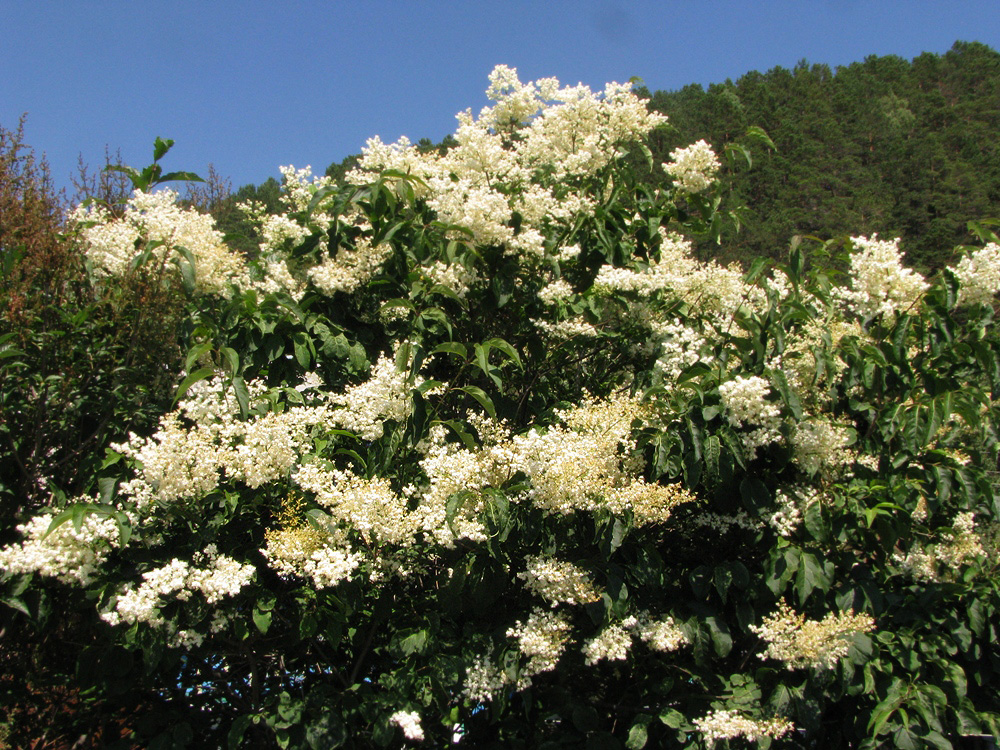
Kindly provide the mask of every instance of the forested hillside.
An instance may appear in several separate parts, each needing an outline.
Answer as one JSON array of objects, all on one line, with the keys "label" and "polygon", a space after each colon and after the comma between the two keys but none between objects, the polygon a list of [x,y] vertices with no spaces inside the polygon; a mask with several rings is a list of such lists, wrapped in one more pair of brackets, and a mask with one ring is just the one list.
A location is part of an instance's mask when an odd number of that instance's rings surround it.
[{"label": "forested hillside", "polygon": [[737,79],[703,88],[696,83],[674,92],[657,91],[650,96],[650,108],[668,115],[675,130],[656,133],[651,144],[658,161],[668,161],[670,150],[703,137],[717,149],[755,124],[765,129],[778,149],[749,169],[728,176],[736,201],[752,207],[745,232],[725,245],[726,254],[734,257],[783,256],[790,237],[798,233],[832,237],[852,232],[902,237],[910,264],[931,269],[948,262],[941,249],[972,241],[965,228],[967,220],[997,215],[1000,192],[1000,54],[983,44],[958,42],[944,55],[925,53],[910,62],[896,56],[876,57],[833,70],[828,65],[801,63],[791,70],[778,67],[765,73],[751,72]]}]

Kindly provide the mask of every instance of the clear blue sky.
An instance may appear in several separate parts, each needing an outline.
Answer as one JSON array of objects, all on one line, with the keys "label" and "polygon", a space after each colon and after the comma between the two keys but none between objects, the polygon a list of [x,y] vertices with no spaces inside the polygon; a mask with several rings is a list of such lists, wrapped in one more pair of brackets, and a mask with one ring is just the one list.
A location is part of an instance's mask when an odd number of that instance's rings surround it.
[{"label": "clear blue sky", "polygon": [[105,144],[135,166],[147,165],[156,135],[177,142],[164,167],[204,172],[209,162],[236,187],[278,175],[279,164],[310,165],[320,174],[328,164],[358,151],[369,136],[439,139],[454,130],[456,111],[484,106],[488,72],[500,62],[517,68],[522,81],[553,75],[566,84],[586,83],[594,88],[639,75],[651,90],[673,90],[693,82],[707,84],[804,60],[838,66],[875,55],[896,54],[909,60],[925,51],[944,54],[956,40],[978,41],[1000,49],[1000,0],[659,0],[537,0],[417,0],[153,1],[139,0],[0,0],[0,124],[9,129],[27,111],[26,141],[48,157],[57,184],[66,185],[80,155],[93,166],[102,165]]}]

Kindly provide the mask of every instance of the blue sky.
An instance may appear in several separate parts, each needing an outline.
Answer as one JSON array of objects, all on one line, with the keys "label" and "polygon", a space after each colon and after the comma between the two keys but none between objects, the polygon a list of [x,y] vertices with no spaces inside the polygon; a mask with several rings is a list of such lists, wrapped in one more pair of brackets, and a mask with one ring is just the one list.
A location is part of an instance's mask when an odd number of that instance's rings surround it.
[{"label": "blue sky", "polygon": [[454,130],[456,111],[484,106],[488,72],[501,63],[516,67],[523,81],[553,75],[566,84],[586,83],[594,88],[639,75],[652,91],[735,79],[747,71],[794,66],[799,60],[843,66],[871,54],[895,54],[910,60],[924,51],[944,54],[956,40],[979,41],[1000,49],[1000,0],[663,0],[659,2],[603,0],[507,0],[243,1],[0,0],[0,125],[11,129],[27,111],[26,142],[47,156],[58,185],[67,185],[81,153],[86,162],[100,167],[106,145],[136,167],[148,164],[155,136],[177,141],[164,166],[204,173],[209,162],[236,187],[278,175],[278,165],[313,166],[315,173],[359,149],[375,133],[388,142],[402,136],[437,139]]}]

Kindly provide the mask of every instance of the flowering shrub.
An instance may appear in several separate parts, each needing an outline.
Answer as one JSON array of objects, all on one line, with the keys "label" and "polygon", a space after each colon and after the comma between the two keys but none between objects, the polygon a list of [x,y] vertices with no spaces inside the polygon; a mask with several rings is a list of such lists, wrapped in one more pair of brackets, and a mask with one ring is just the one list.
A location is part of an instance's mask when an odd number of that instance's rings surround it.
[{"label": "flowering shrub", "polygon": [[[137,194],[123,216],[80,212],[82,251],[91,255],[104,285],[129,264],[173,262],[190,301],[189,350],[175,403],[154,432],[108,446],[95,495],[25,521],[23,538],[0,549],[0,565],[12,589],[84,591],[104,629],[100,649],[142,658],[124,679],[158,697],[159,743],[181,747],[189,736],[219,746],[331,747],[500,742],[507,746],[708,747],[720,742],[817,742],[841,746],[947,746],[949,734],[997,729],[997,676],[989,658],[998,623],[994,573],[997,341],[991,327],[997,279],[983,250],[933,280],[902,267],[898,243],[855,237],[845,248],[844,276],[808,263],[800,247],[770,275],[695,259],[690,237],[718,236],[723,218],[711,184],[721,164],[703,141],[654,169],[659,190],[641,170],[642,138],[661,123],[625,85],[609,84],[601,94],[548,79],[525,85],[503,66],[491,75],[492,107],[459,115],[456,147],[442,155],[373,139],[346,187],[285,168],[285,213],[270,216],[249,205],[263,242],[253,261],[228,253],[207,220],[171,205],[168,193]],[[108,691],[124,677],[106,669],[94,688]]]}]

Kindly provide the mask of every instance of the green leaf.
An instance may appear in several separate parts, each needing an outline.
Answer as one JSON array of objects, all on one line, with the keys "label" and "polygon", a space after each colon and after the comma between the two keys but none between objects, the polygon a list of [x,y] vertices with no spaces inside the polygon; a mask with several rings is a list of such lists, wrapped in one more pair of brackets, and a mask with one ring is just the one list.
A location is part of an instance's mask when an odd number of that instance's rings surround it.
[{"label": "green leaf", "polygon": [[206,181],[194,172],[178,171],[165,174],[155,180],[156,184],[173,181],[203,182]]},{"label": "green leaf", "polygon": [[113,477],[100,477],[98,480],[99,494],[99,499],[102,504],[109,505],[114,494],[115,487],[117,483],[117,479]]},{"label": "green leaf", "polygon": [[7,606],[17,610],[29,617],[31,616],[31,612],[25,603],[20,599],[16,597],[1,597],[0,601]]},{"label": "green leaf", "polygon": [[428,638],[428,634],[427,630],[421,630],[404,638],[400,643],[400,648],[404,654],[408,656],[417,653],[422,653],[426,646]]},{"label": "green leaf", "polygon": [[252,616],[253,621],[258,630],[262,634],[266,634],[270,626],[272,617],[272,613],[270,610],[264,611],[255,607]]},{"label": "green leaf", "polygon": [[648,726],[652,719],[652,715],[640,714],[630,729],[628,737],[626,741],[626,747],[630,750],[639,750],[645,746],[648,740]]},{"label": "green leaf", "polygon": [[160,160],[170,149],[174,144],[174,140],[170,139],[162,139],[161,137],[157,137],[154,142],[153,161],[156,162]]},{"label": "green leaf", "polygon": [[468,353],[466,347],[462,344],[458,342],[443,342],[430,351],[431,356],[442,353],[457,357],[463,361],[467,360]]},{"label": "green leaf", "polygon": [[191,373],[183,380],[179,386],[170,408],[174,408],[187,392],[191,386],[200,381],[212,377],[215,373],[214,369],[206,367]]},{"label": "green leaf", "polygon": [[679,729],[687,725],[687,719],[685,715],[676,709],[669,709],[659,714],[659,718],[662,723],[667,726],[674,729]]},{"label": "green leaf", "polygon": [[715,652],[718,656],[723,658],[727,656],[732,649],[733,643],[728,627],[724,620],[718,617],[713,616],[705,618],[704,624],[708,627]]},{"label": "green leaf", "polygon": [[95,506],[88,503],[78,503],[67,508],[53,517],[43,537],[43,539],[59,527],[68,522],[72,521],[77,532],[81,530],[83,521],[88,514],[94,510]]},{"label": "green leaf", "polygon": [[475,399],[494,420],[496,417],[496,410],[492,400],[482,389],[476,386],[464,386],[456,389],[466,393]]},{"label": "green leaf", "polygon": [[240,370],[240,359],[238,353],[231,347],[225,346],[220,349],[220,353],[224,361],[228,366],[228,373],[230,376],[234,376],[238,374]]},{"label": "green leaf", "polygon": [[234,392],[240,410],[241,418],[246,419],[249,414],[249,392],[243,376],[234,376],[232,382]]},{"label": "green leaf", "polygon": [[523,364],[519,355],[512,345],[500,338],[493,338],[483,343],[488,353],[490,348],[499,350],[508,356],[519,368],[523,369]]},{"label": "green leaf", "polygon": [[304,332],[300,331],[295,334],[293,340],[294,354],[297,362],[305,369],[309,369],[313,361],[313,351],[311,341]]},{"label": "green leaf", "polygon": [[448,427],[459,437],[466,448],[471,451],[474,451],[478,448],[476,442],[463,423],[456,420],[444,420],[440,422]]},{"label": "green leaf", "polygon": [[196,288],[196,267],[194,255],[186,247],[177,246],[176,249],[182,257],[175,260],[181,273],[182,281],[185,292],[189,295],[194,295]]}]

